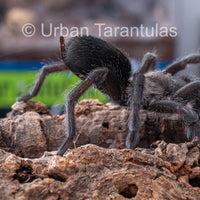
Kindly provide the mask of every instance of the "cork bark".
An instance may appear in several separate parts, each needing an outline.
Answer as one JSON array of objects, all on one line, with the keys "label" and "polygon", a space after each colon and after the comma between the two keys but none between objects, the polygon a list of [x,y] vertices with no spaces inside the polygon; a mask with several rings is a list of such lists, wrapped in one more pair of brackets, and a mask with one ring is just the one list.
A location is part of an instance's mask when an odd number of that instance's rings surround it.
[{"label": "cork bark", "polygon": [[65,115],[59,116],[52,116],[49,112],[45,105],[35,102],[18,102],[13,105],[11,113],[5,118],[0,120],[0,196],[2,200],[13,199],[42,199],[46,200],[63,199],[75,200],[80,199],[140,199],[160,200],[169,199],[188,199],[196,200],[200,199],[200,146],[194,142],[186,142],[186,132],[184,127],[177,114],[162,114],[141,110],[140,115],[141,120],[140,137],[140,142],[137,148],[133,150],[125,148],[125,140],[127,133],[128,112],[127,108],[109,104],[104,105],[96,100],[84,100],[77,105],[75,113],[76,117],[76,138],[73,147],[66,152],[63,157],[55,155],[55,151],[62,142],[65,137]]},{"label": "cork bark", "polygon": [[[5,119],[0,119],[0,147],[19,156],[32,158],[39,157],[46,151],[53,151],[57,149],[65,138],[65,115],[61,115],[52,116],[46,106],[37,102],[30,101],[26,103],[22,102],[17,102],[12,106],[12,110]],[[72,149],[87,144],[94,144],[106,148],[114,148],[121,149],[125,148],[125,141],[128,131],[128,120],[129,112],[127,108],[109,103],[105,105],[96,100],[83,100],[75,107],[76,123],[76,137]],[[163,140],[169,143],[170,142],[178,143],[187,141],[185,126],[180,120],[178,114],[173,114],[150,112],[142,109],[140,113],[141,122],[139,147],[149,147],[154,142],[158,140]]]}]

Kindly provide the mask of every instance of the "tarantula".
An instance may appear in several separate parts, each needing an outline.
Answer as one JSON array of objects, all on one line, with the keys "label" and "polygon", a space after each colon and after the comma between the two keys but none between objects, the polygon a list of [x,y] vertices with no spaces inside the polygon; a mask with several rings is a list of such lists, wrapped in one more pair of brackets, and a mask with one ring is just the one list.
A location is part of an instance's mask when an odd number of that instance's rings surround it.
[{"label": "tarantula", "polygon": [[154,110],[158,110],[170,112],[178,112],[186,126],[188,131],[188,137],[191,141],[195,136],[200,136],[200,123],[199,119],[200,113],[200,78],[194,76],[182,78],[174,77],[177,72],[186,68],[188,63],[200,63],[200,54],[192,54],[170,65],[162,71],[155,71],[157,56],[152,53],[147,53],[143,59],[139,70],[136,74],[131,74],[131,65],[129,60],[121,51],[110,44],[98,38],[91,36],[82,36],[71,38],[65,47],[64,39],[61,35],[60,40],[62,62],[52,64],[43,66],[39,77],[30,93],[17,99],[19,101],[27,101],[37,95],[46,75],[50,73],[59,71],[70,70],[79,77],[82,81],[75,89],[70,92],[66,99],[66,139],[57,151],[57,155],[63,155],[71,145],[75,136],[75,130],[74,107],[75,103],[84,92],[92,85],[110,97],[116,103],[123,106],[129,106],[129,111],[128,134],[126,140],[126,148],[135,148],[139,141],[139,135],[140,121],[139,112],[141,108]]}]

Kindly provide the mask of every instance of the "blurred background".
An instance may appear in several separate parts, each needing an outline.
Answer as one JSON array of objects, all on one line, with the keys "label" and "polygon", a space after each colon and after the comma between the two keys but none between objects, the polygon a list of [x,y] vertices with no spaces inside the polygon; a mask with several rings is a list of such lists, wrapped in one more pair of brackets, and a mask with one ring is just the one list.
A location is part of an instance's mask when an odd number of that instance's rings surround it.
[{"label": "blurred background", "polygon": [[[194,52],[198,52],[200,47],[200,14],[199,10],[200,4],[200,0],[184,0],[180,1],[172,0],[165,1],[165,0],[98,0],[34,0],[1,0],[0,3],[0,108],[0,117],[4,117],[17,97],[25,94],[30,91],[32,86],[37,78],[39,71],[43,64],[48,64],[60,59],[59,44],[59,34],[45,37],[41,33],[41,24],[43,24],[46,35],[50,32],[50,23],[54,27],[62,25],[69,27],[88,27],[90,34],[99,37],[97,28],[93,27],[95,23],[104,23],[110,27],[138,27],[142,24],[146,27],[154,27],[156,23],[160,26],[173,27],[177,28],[177,37],[119,37],[101,37],[126,52],[132,63],[133,70],[137,69],[144,54],[148,51],[152,51],[158,54],[160,62],[156,68],[160,69],[165,67],[175,59]],[[70,72],[64,72],[50,75],[46,78],[43,86],[37,97],[33,99],[45,103],[51,110],[53,114],[62,113],[65,99],[70,90],[72,90],[80,80]],[[98,91],[90,88],[82,98],[96,98],[105,103],[109,99]],[[25,37],[22,32],[22,28],[26,23],[30,23],[34,25],[36,30],[32,37]],[[186,70],[178,75],[192,73],[198,75],[200,74],[200,67],[192,65]],[[66,42],[70,39],[66,35]]]}]

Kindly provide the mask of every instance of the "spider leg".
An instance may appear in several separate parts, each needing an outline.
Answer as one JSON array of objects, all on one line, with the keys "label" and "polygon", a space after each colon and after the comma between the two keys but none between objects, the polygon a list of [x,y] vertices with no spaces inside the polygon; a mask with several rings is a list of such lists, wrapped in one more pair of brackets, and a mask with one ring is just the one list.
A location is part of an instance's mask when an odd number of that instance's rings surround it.
[{"label": "spider leg", "polygon": [[140,120],[140,116],[139,118],[140,113],[140,109],[142,105],[143,93],[144,84],[145,78],[143,74],[137,73],[138,74],[134,74],[132,78],[133,78],[131,82],[131,88],[130,105],[130,111],[128,125],[129,131],[126,140],[126,147],[129,148],[135,148],[139,141],[139,136]]},{"label": "spider leg", "polygon": [[130,111],[128,125],[129,131],[126,140],[126,147],[129,148],[135,148],[139,141],[139,136],[140,120],[140,116],[139,118],[140,112],[140,108],[142,107],[143,95],[143,91],[145,80],[144,72],[148,71],[149,64],[151,69],[153,65],[156,65],[156,57],[154,54],[148,53],[144,56],[141,68],[139,72],[135,74],[132,75],[131,85],[130,104]]},{"label": "spider leg", "polygon": [[100,68],[102,69],[97,69],[95,70],[90,73],[89,74],[86,79],[81,82],[75,89],[71,91],[66,100],[66,138],[58,150],[57,155],[63,155],[72,144],[73,140],[75,136],[75,126],[74,109],[74,105],[75,103],[79,98],[92,84],[96,84],[96,85],[100,84],[105,80],[108,73],[108,69],[106,68]]},{"label": "spider leg", "polygon": [[33,97],[36,96],[39,91],[46,76],[47,75],[54,72],[69,70],[69,69],[66,65],[65,66],[63,62],[59,62],[51,64],[47,65],[44,65],[41,70],[40,74],[37,80],[30,93],[24,96],[20,97],[17,98],[17,101],[27,101]]},{"label": "spider leg", "polygon": [[180,60],[173,63],[167,67],[162,71],[165,73],[171,73],[169,74],[173,75],[182,70],[186,68],[188,64],[195,64],[200,63],[200,54],[196,53],[197,54],[192,54],[185,57]]},{"label": "spider leg", "polygon": [[151,53],[149,52],[145,54],[143,59],[142,62],[141,66],[140,73],[144,74],[148,72],[149,71],[155,71],[155,69],[157,61],[157,56],[153,53]]},{"label": "spider leg", "polygon": [[200,137],[200,124],[199,117],[198,113],[193,110],[190,108],[174,101],[166,100],[160,100],[162,101],[153,102],[150,107],[154,110],[166,110],[171,112],[180,114],[180,117],[186,126],[187,130],[187,137],[190,141],[191,140],[196,136]]},{"label": "spider leg", "polygon": [[178,90],[177,90],[173,96],[173,98],[180,97],[186,99],[184,98],[190,99],[194,98],[194,92],[196,92],[200,91],[200,81],[196,81],[189,83],[184,86]]}]

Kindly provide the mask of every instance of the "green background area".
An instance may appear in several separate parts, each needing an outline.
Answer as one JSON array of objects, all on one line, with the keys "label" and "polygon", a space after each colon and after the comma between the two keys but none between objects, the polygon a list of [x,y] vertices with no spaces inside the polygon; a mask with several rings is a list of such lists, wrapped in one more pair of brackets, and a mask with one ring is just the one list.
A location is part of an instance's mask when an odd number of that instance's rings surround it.
[{"label": "green background area", "polygon": [[[7,71],[0,71],[0,108],[10,108],[15,101],[18,96],[24,95],[30,92],[39,74],[38,72],[33,71],[11,71],[13,72]],[[80,83],[81,80],[76,76],[70,72],[57,72],[59,73],[54,73],[47,76],[37,96],[30,100],[39,101],[49,106],[56,105],[64,105],[66,97],[72,89],[76,87],[76,85]],[[91,87],[84,93],[84,95],[80,97],[79,101],[86,98],[89,99],[98,99],[104,103],[108,101],[108,98],[95,88]]]}]

